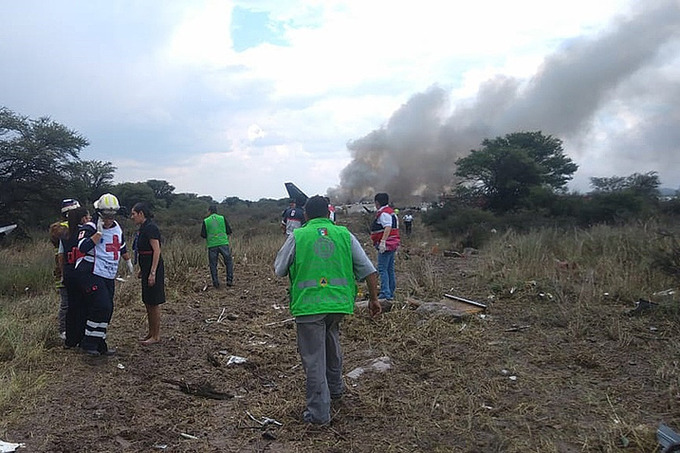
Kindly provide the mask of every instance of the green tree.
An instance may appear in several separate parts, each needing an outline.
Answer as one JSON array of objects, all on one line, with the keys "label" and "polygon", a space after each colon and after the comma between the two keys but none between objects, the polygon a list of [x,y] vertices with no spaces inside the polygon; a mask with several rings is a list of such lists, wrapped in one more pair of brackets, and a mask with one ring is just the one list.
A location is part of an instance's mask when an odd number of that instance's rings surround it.
[{"label": "green tree", "polygon": [[154,208],[156,205],[156,199],[153,191],[146,183],[136,182],[138,183],[125,182],[116,185],[112,187],[111,191],[118,199],[121,206],[125,206],[129,210],[138,202],[145,202]]},{"label": "green tree", "polygon": [[94,160],[76,161],[72,162],[67,166],[67,170],[70,176],[70,184],[72,196],[78,199],[82,203],[88,203],[92,202],[102,194],[111,190],[113,180],[116,168],[111,162],[106,162]]},{"label": "green tree", "polygon": [[629,191],[637,195],[650,199],[657,198],[659,194],[658,189],[660,185],[660,180],[657,172],[652,171],[644,174],[634,173],[628,176],[622,177],[617,176],[607,177],[591,177],[590,179],[592,188],[594,193],[612,193],[616,192]]},{"label": "green tree", "polygon": [[164,180],[157,180],[153,179],[151,180],[147,180],[146,184],[153,190],[155,198],[159,200],[164,200],[167,207],[171,205],[173,200],[175,187],[170,184]]},{"label": "green tree", "polygon": [[69,166],[78,161],[80,151],[89,144],[82,135],[46,117],[34,119],[18,115],[3,106],[0,110],[0,216],[5,221],[33,222],[47,218],[58,208],[60,199],[71,195],[65,192],[68,188]]},{"label": "green tree", "polygon": [[567,183],[578,168],[564,153],[561,140],[551,136],[545,136],[540,131],[512,133],[492,140],[486,138],[482,143],[482,149],[472,150],[469,155],[456,161],[457,169],[455,174],[463,179],[462,186],[468,191],[483,197],[486,201],[486,206],[494,211],[503,212],[515,209],[525,204],[535,188],[544,188],[554,192],[563,191]]}]

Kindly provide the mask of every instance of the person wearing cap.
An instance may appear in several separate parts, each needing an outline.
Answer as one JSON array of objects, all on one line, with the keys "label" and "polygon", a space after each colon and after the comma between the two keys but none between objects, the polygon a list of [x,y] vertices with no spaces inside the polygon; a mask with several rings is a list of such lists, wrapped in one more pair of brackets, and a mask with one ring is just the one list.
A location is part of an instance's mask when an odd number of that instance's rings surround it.
[{"label": "person wearing cap", "polygon": [[339,340],[339,325],[345,315],[353,313],[357,291],[357,281],[365,280],[368,287],[370,316],[375,317],[381,313],[381,306],[378,300],[377,271],[356,238],[347,228],[335,225],[328,217],[328,204],[324,197],[317,195],[309,199],[305,206],[306,225],[291,232],[277,254],[274,264],[274,272],[281,277],[288,275],[290,283],[290,311],[296,322],[298,347],[306,377],[306,409],[302,415],[305,423],[326,424],[330,422],[330,402],[342,397],[344,390],[342,375],[342,353]]},{"label": "person wearing cap", "polygon": [[301,227],[305,223],[304,211],[302,208],[298,208],[296,199],[292,198],[289,201],[289,207],[283,211],[281,218],[281,226],[282,230],[286,235],[290,235],[294,230]]},{"label": "person wearing cap", "polygon": [[58,321],[59,335],[62,340],[66,340],[66,319],[68,307],[68,294],[64,282],[62,269],[64,265],[63,258],[63,249],[60,249],[61,241],[67,239],[69,230],[68,217],[68,212],[81,206],[76,199],[68,198],[62,200],[61,207],[61,219],[51,224],[49,228],[49,232],[50,242],[55,246],[55,266],[53,274],[55,279],[55,286],[60,298],[60,304],[58,312]]},{"label": "person wearing cap", "polygon": [[233,286],[234,268],[233,261],[229,245],[229,236],[232,232],[231,227],[226,219],[217,213],[217,205],[210,205],[208,209],[208,217],[205,218],[202,225],[201,237],[206,239],[207,245],[210,271],[212,282],[214,288],[220,288],[219,280],[217,272],[218,256],[221,255],[226,268],[226,282],[227,286]]}]

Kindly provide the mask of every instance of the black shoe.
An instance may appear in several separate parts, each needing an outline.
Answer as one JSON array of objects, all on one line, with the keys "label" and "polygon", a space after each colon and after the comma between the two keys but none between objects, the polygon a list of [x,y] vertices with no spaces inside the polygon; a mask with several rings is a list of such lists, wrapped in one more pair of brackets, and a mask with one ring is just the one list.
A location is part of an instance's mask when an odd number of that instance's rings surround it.
[{"label": "black shoe", "polygon": [[116,348],[110,348],[105,351],[100,352],[101,355],[108,356],[112,356],[116,354],[117,352]]},{"label": "black shoe", "polygon": [[100,356],[101,354],[99,351],[95,350],[84,349],[83,352],[88,355],[93,357]]},{"label": "black shoe", "polygon": [[218,283],[214,283],[213,286],[215,289],[219,289],[220,288],[220,284]]},{"label": "black shoe", "polygon": [[229,287],[232,287],[233,286],[233,282],[227,282],[227,284],[225,284]]}]

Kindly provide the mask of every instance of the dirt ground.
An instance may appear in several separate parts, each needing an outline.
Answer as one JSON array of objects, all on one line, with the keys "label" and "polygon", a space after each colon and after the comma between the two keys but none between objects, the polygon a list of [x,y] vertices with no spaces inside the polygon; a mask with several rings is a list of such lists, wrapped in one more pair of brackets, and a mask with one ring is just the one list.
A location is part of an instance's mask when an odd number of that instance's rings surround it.
[{"label": "dirt ground", "polygon": [[[207,268],[193,276],[193,288],[168,288],[168,302],[163,306],[162,343],[144,348],[137,341],[145,332],[146,320],[136,280],[118,284],[114,316],[109,332],[109,344],[119,352],[111,358],[91,358],[72,350],[64,350],[56,340],[43,364],[45,385],[39,395],[28,395],[3,417],[3,441],[24,442],[26,452],[386,452],[507,452],[656,451],[655,430],[660,422],[680,427],[679,391],[678,326],[660,313],[626,317],[631,302],[608,297],[589,303],[576,303],[576,294],[551,298],[532,284],[511,291],[495,288],[495,293],[475,277],[475,270],[484,256],[446,257],[437,251],[431,258],[433,276],[449,292],[489,304],[486,312],[458,320],[445,316],[422,315],[402,302],[373,322],[360,310],[342,325],[346,373],[386,355],[393,367],[385,372],[367,372],[355,379],[346,376],[347,394],[333,409],[332,423],[325,427],[307,426],[300,421],[304,405],[304,376],[296,350],[294,325],[287,310],[287,280],[274,277],[271,267],[236,262],[234,288],[204,289],[208,280]],[[414,257],[431,251],[412,242],[398,256],[398,282],[408,280],[408,267],[423,262]],[[216,392],[220,400],[198,395],[199,390]],[[228,363],[231,356],[246,358],[245,363]]]}]

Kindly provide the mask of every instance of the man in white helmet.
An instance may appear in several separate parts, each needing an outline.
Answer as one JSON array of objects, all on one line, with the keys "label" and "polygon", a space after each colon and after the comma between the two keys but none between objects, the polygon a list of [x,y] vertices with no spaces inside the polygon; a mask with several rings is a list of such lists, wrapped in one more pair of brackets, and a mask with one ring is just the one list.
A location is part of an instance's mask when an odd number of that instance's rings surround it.
[{"label": "man in white helmet", "polygon": [[68,234],[68,212],[81,206],[76,199],[68,198],[62,200],[61,207],[61,219],[51,224],[49,230],[50,241],[55,246],[55,268],[53,274],[55,278],[55,285],[60,297],[60,305],[58,313],[58,320],[59,334],[61,339],[65,339],[66,335],[66,315],[68,308],[68,295],[63,280],[63,275],[62,271],[63,267],[63,250],[60,249],[61,240],[65,239]]},{"label": "man in white helmet", "polygon": [[126,260],[129,273],[133,273],[133,266],[128,253],[122,229],[114,218],[120,208],[117,197],[108,193],[101,196],[94,204],[98,217],[96,222],[89,222],[82,227],[79,233],[78,248],[83,255],[76,262],[76,270],[83,273],[84,290],[87,301],[87,319],[84,336],[80,347],[87,353],[94,356],[115,354],[115,349],[109,349],[106,343],[107,329],[113,313],[113,298],[115,290],[115,279],[118,269],[119,261],[121,257]]}]

